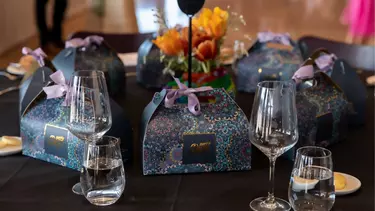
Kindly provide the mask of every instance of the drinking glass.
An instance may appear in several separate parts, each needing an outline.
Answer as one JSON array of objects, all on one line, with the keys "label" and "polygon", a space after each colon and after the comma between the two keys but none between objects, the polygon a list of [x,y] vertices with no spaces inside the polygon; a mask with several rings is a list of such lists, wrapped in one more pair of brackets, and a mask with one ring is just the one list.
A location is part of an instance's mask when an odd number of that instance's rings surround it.
[{"label": "drinking glass", "polygon": [[257,84],[257,91],[254,100],[250,122],[250,139],[253,145],[257,147],[261,151],[268,157],[270,162],[269,185],[268,197],[260,197],[250,202],[250,209],[258,211],[266,211],[270,210],[275,211],[283,211],[291,209],[290,204],[285,200],[274,197],[274,179],[275,163],[277,158],[295,145],[298,139],[297,114],[295,103],[295,94],[296,92],[295,83],[291,81],[264,81]]},{"label": "drinking glass", "polygon": [[119,199],[123,192],[125,187],[125,175],[119,142],[121,141],[117,138],[108,136],[104,136],[96,142],[86,142],[85,146],[83,166],[80,179],[83,194],[90,203],[99,206],[105,206],[113,204]]},{"label": "drinking glass", "polygon": [[[111,111],[110,107],[108,93],[104,73],[100,71],[82,70],[80,71],[75,71],[71,77],[69,90],[67,94],[67,102],[70,106],[69,116],[67,124],[67,128],[73,135],[86,142],[94,142],[101,138],[111,127],[112,123]],[[82,194],[80,186],[78,182],[72,189],[75,194]]]},{"label": "drinking glass", "polygon": [[308,146],[297,149],[296,158],[291,176],[289,188],[289,200],[294,210],[299,211],[305,210],[320,211],[327,211],[331,210],[335,201],[334,179],[332,157],[330,151],[320,147]]}]

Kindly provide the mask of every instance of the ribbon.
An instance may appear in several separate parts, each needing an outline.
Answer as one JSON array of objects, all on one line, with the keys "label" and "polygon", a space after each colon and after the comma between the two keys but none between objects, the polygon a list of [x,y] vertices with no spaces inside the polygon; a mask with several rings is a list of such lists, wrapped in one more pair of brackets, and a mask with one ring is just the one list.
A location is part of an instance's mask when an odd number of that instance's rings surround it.
[{"label": "ribbon", "polygon": [[281,43],[281,44],[290,46],[291,45],[290,40],[290,35],[287,33],[282,33],[264,32],[259,32],[257,36],[258,37],[258,41],[262,43],[270,42],[274,42]]},{"label": "ribbon", "polygon": [[[66,81],[62,71],[60,70],[59,70],[54,73],[50,75],[50,77],[55,84],[55,85],[50,86],[46,87],[43,87],[44,92],[47,94],[47,99],[56,98],[63,97],[61,96],[67,95],[69,88],[69,87],[66,83]],[[63,103],[63,107],[67,105],[67,97],[66,97]]]},{"label": "ribbon", "polygon": [[80,38],[74,38],[70,40],[66,41],[65,46],[65,48],[74,47],[72,48],[83,47],[87,47],[91,44],[94,43],[98,45],[99,45],[103,42],[104,38],[100,36],[94,35],[90,36],[89,36],[84,39]]},{"label": "ribbon", "polygon": [[176,100],[180,97],[183,96],[187,96],[188,98],[188,110],[194,115],[198,115],[201,113],[200,110],[200,105],[199,101],[197,97],[194,93],[209,91],[213,90],[212,87],[204,86],[206,87],[193,88],[189,88],[184,84],[182,84],[178,78],[174,78],[180,89],[176,89],[168,90],[165,99],[165,107],[170,108],[174,105]]},{"label": "ribbon", "polygon": [[302,81],[306,79],[310,79],[314,77],[314,69],[312,65],[307,65],[299,68],[294,74],[292,78],[297,84],[301,83]]},{"label": "ribbon", "polygon": [[[331,68],[334,63],[335,59],[337,59],[337,57],[333,54],[325,54],[320,56],[314,61],[320,71],[326,72]],[[292,78],[298,84],[302,82],[302,81],[306,79],[310,79],[314,77],[314,69],[313,65],[307,65],[299,68],[294,74]]]},{"label": "ribbon", "polygon": [[40,66],[41,67],[45,66],[44,58],[47,58],[47,56],[44,51],[40,48],[37,48],[37,49],[33,51],[33,50],[27,47],[23,47],[22,50],[23,55],[30,55],[34,57],[38,62]]},{"label": "ribbon", "polygon": [[329,70],[333,66],[334,62],[337,58],[336,55],[332,54],[326,54],[319,56],[316,60],[315,58],[315,63],[320,70],[325,71]]}]

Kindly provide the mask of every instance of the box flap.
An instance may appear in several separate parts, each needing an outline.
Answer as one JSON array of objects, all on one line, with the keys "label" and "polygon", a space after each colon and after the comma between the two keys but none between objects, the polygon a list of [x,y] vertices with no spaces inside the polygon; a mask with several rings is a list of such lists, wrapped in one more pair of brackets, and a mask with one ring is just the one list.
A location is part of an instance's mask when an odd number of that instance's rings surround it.
[{"label": "box flap", "polygon": [[28,107],[37,99],[37,97],[43,93],[43,87],[47,86],[52,83],[49,76],[54,72],[49,68],[47,67],[41,67],[30,77],[21,85],[20,92],[20,111],[21,117],[25,112]]},{"label": "box flap", "polygon": [[75,67],[76,48],[74,48],[70,47],[63,50],[52,60],[52,62],[56,69],[62,71],[66,79],[69,80],[71,75],[73,74]]},{"label": "box flap", "polygon": [[359,77],[356,72],[348,63],[341,59],[337,59],[334,64],[333,69],[331,76],[332,80],[341,87],[347,98],[349,102],[353,105],[355,113],[359,115],[353,119],[348,120],[350,123],[359,124],[363,124],[365,120],[365,106],[367,95],[366,87],[365,86]]}]

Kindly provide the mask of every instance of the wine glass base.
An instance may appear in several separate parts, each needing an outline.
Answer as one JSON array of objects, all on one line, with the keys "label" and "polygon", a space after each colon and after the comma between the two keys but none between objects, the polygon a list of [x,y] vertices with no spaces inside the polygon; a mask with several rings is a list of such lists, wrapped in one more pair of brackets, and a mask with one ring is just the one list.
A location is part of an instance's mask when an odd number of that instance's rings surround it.
[{"label": "wine glass base", "polygon": [[252,210],[257,211],[289,211],[291,208],[290,204],[286,201],[282,199],[276,197],[274,203],[266,203],[267,197],[261,197],[256,199],[252,200],[249,205]]},{"label": "wine glass base", "polygon": [[81,188],[81,184],[80,183],[76,183],[72,188],[72,192],[78,195],[83,195],[82,189]]}]

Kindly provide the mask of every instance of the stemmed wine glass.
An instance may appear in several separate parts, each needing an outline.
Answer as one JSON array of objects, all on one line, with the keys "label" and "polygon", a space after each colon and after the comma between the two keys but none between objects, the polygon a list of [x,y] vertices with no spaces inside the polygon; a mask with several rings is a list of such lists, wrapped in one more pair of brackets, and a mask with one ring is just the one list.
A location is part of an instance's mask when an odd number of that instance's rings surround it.
[{"label": "stemmed wine glass", "polygon": [[[70,88],[67,94],[68,96],[68,104],[70,105],[70,109],[67,127],[72,134],[78,138],[86,142],[95,142],[101,138],[111,127],[112,123],[111,111],[109,101],[107,87],[103,71],[81,70],[79,71],[75,71],[72,76],[70,82]],[[75,194],[82,194],[80,183],[77,183],[72,189]]]},{"label": "stemmed wine glass", "polygon": [[281,211],[290,210],[291,208],[290,204],[285,200],[274,197],[274,179],[275,163],[277,158],[295,145],[298,139],[297,114],[295,103],[295,96],[296,90],[294,81],[264,81],[259,83],[258,82],[256,97],[255,95],[250,122],[250,139],[253,145],[257,147],[261,151],[269,158],[270,164],[270,172],[269,177],[270,185],[268,195],[268,197],[257,198],[250,202],[250,209],[258,211],[266,211],[270,210],[275,211]]}]

